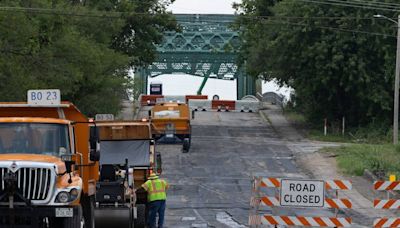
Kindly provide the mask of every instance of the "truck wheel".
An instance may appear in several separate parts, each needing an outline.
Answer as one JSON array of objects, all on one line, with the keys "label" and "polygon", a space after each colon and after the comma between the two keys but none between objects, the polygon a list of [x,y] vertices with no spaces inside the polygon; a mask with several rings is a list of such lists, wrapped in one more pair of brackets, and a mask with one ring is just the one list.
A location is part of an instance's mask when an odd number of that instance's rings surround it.
[{"label": "truck wheel", "polygon": [[145,228],[146,224],[146,206],[143,204],[138,204],[137,207],[137,217],[134,222],[134,227],[137,228]]},{"label": "truck wheel", "polygon": [[95,228],[95,223],[94,206],[94,202],[95,200],[93,196],[87,197],[89,196],[85,196],[82,198],[82,202],[83,216],[85,220],[85,228]]},{"label": "truck wheel", "polygon": [[189,138],[185,138],[183,141],[183,153],[188,153],[190,148],[190,140]]},{"label": "truck wheel", "polygon": [[77,214],[70,218],[64,218],[63,224],[63,228],[80,228],[85,227],[84,224],[84,220],[83,215],[82,208],[83,207],[79,206],[77,212]]}]

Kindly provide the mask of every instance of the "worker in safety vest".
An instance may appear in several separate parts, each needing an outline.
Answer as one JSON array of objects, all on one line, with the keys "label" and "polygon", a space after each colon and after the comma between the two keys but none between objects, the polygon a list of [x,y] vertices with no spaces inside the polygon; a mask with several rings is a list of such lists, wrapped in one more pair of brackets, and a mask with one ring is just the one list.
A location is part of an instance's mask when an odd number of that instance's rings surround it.
[{"label": "worker in safety vest", "polygon": [[156,222],[157,212],[159,217],[158,222],[158,228],[162,228],[164,221],[164,216],[166,205],[166,191],[169,187],[166,181],[159,178],[155,173],[151,173],[148,179],[141,187],[147,191],[148,195],[148,207],[149,211],[148,220],[148,228],[156,228]]}]

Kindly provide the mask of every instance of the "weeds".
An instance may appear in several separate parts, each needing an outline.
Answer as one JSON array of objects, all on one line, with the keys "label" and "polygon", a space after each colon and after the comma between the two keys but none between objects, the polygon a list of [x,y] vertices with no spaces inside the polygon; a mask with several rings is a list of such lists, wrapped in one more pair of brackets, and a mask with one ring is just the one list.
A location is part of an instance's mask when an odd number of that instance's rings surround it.
[{"label": "weeds", "polygon": [[325,148],[321,150],[323,151],[333,153],[338,156],[336,158],[340,169],[347,174],[361,176],[366,168],[376,174],[383,172],[386,176],[392,174],[400,174],[400,145],[382,144],[375,145],[369,144],[353,144],[334,148]]}]

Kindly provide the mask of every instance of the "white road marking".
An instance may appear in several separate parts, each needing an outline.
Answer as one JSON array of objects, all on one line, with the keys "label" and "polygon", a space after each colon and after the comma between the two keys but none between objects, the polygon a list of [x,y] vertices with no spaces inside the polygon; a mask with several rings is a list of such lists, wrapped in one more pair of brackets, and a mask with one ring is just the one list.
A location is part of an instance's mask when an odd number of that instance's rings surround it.
[{"label": "white road marking", "polygon": [[182,221],[195,221],[196,219],[196,217],[182,217]]},{"label": "white road marking", "polygon": [[218,212],[216,216],[216,220],[221,223],[231,228],[243,228],[247,226],[245,226],[240,224],[233,220],[231,216],[225,212]]}]

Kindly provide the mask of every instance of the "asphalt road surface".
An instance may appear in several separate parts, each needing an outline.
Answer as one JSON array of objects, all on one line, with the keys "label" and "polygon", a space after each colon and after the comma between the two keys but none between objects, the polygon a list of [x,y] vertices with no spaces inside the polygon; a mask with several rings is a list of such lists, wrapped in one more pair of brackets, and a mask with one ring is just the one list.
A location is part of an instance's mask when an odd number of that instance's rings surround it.
[{"label": "asphalt road surface", "polygon": [[114,209],[102,210],[96,209],[95,212],[95,216],[96,222],[95,227],[98,228],[129,228],[129,211],[125,209]]},{"label": "asphalt road surface", "polygon": [[[159,145],[156,149],[162,153],[163,163],[163,177],[170,182],[171,187],[168,193],[166,220],[166,227],[172,228],[187,227],[244,227],[248,224],[249,208],[249,203],[251,195],[251,180],[253,175],[260,175],[272,177],[304,177],[293,159],[293,153],[286,145],[285,141],[278,136],[270,125],[262,119],[258,113],[214,112],[197,112],[196,117],[192,124],[192,148],[188,154],[181,153],[181,145]],[[287,209],[282,213],[295,215],[304,214],[302,210],[292,211]]]}]

